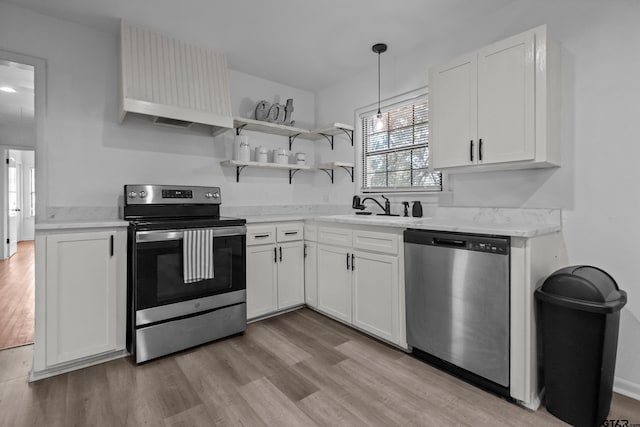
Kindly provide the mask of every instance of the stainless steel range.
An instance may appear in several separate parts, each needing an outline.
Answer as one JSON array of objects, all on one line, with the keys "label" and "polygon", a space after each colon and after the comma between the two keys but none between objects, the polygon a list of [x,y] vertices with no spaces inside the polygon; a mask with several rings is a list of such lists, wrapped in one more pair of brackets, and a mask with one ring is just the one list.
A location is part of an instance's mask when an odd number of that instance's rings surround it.
[{"label": "stainless steel range", "polygon": [[244,332],[246,328],[246,257],[245,250],[246,234],[245,219],[220,217],[220,189],[215,187],[147,185],[124,185],[123,217],[131,222],[128,229],[128,349],[138,363],[228,336]]}]

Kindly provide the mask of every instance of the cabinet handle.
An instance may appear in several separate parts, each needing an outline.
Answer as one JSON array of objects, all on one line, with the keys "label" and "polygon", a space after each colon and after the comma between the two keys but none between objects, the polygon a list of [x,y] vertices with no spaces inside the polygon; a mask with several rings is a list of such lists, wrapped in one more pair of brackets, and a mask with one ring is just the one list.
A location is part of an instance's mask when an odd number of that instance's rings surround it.
[{"label": "cabinet handle", "polygon": [[347,270],[350,270],[350,254],[347,253],[346,256],[346,266]]},{"label": "cabinet handle", "polygon": [[473,148],[474,144],[472,139],[470,142],[470,150],[469,152],[470,156],[470,160],[472,163],[474,159],[473,152]]},{"label": "cabinet handle", "polygon": [[255,235],[254,238],[256,239],[260,239],[269,237],[269,234],[263,234],[261,235]]},{"label": "cabinet handle", "polygon": [[279,247],[279,261],[282,262],[282,247]]},{"label": "cabinet handle", "polygon": [[276,264],[278,260],[277,259],[277,249],[278,248],[274,247],[274,261]]},{"label": "cabinet handle", "polygon": [[110,256],[113,257],[114,255],[114,236],[112,235],[110,235]]},{"label": "cabinet handle", "polygon": [[303,251],[303,257],[306,258],[307,256],[307,246],[305,243]]},{"label": "cabinet handle", "polygon": [[482,153],[483,143],[482,139],[479,139],[479,147],[478,149],[479,151],[478,155],[479,161],[480,161],[484,160],[481,158],[483,157]]},{"label": "cabinet handle", "polygon": [[351,254],[351,270],[353,271],[355,268],[355,259],[354,254]]},{"label": "cabinet handle", "polygon": [[291,232],[286,232],[283,234],[288,235],[295,235],[299,233],[296,231],[289,231]]}]

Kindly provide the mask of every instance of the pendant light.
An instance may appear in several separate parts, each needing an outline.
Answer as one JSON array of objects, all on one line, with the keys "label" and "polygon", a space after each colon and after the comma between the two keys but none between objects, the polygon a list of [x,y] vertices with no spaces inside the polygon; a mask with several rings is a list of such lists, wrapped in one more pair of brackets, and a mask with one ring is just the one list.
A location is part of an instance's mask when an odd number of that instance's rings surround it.
[{"label": "pendant light", "polygon": [[372,46],[372,51],[378,54],[378,108],[376,117],[377,119],[376,128],[381,128],[383,123],[382,120],[382,115],[380,107],[380,54],[387,51],[387,45],[383,43],[377,43]]}]

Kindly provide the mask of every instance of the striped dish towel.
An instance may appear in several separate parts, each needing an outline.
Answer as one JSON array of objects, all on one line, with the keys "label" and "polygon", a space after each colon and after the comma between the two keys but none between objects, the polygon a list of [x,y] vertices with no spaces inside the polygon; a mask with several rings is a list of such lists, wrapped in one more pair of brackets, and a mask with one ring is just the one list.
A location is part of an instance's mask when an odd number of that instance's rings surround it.
[{"label": "striped dish towel", "polygon": [[214,263],[213,254],[214,250],[213,243],[213,229],[201,229],[185,230],[183,240],[183,275],[184,283],[191,283],[214,278]]}]

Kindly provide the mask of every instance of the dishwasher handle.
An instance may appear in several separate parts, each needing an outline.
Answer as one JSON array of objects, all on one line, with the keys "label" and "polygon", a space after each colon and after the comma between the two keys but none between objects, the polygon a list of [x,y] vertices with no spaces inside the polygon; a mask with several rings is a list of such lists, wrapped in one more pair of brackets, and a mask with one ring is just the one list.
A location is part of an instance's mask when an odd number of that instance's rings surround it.
[{"label": "dishwasher handle", "polygon": [[433,244],[437,246],[456,247],[461,248],[465,248],[467,243],[465,240],[451,239],[434,237],[433,240]]}]

